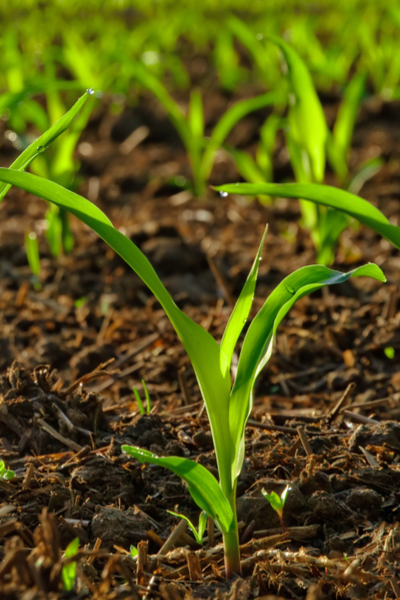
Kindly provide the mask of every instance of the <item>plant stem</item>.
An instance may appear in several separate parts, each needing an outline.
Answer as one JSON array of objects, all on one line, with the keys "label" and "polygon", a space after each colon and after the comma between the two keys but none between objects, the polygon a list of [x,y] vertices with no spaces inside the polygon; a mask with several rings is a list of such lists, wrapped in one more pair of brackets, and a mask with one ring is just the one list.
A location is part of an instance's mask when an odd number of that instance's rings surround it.
[{"label": "plant stem", "polygon": [[224,545],[225,565],[226,579],[228,580],[232,578],[236,575],[241,575],[240,553],[238,531],[236,517],[235,520],[235,527],[230,531],[226,534],[224,534]]},{"label": "plant stem", "polygon": [[226,534],[223,535],[224,543],[225,567],[226,577],[227,581],[237,575],[241,576],[241,569],[240,556],[239,539],[237,522],[236,501],[236,481],[230,491],[230,494],[225,494],[230,504],[234,518],[230,531]]}]

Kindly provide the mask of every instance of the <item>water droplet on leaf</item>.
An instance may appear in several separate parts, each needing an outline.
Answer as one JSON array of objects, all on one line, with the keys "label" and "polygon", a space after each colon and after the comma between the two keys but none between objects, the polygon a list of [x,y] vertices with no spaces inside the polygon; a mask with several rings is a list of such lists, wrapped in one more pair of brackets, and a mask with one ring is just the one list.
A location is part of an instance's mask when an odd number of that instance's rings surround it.
[{"label": "water droplet on leaf", "polygon": [[45,147],[43,146],[38,146],[37,149],[38,152],[43,152],[45,149]]},{"label": "water droplet on leaf", "polygon": [[87,89],[86,91],[89,95],[93,95],[94,93],[94,89],[92,88]]},{"label": "water droplet on leaf", "polygon": [[227,197],[228,195],[228,193],[224,191],[219,191],[220,196],[223,197]]},{"label": "water droplet on leaf", "polygon": [[287,291],[291,294],[295,294],[295,290],[292,286],[288,285],[285,286]]}]

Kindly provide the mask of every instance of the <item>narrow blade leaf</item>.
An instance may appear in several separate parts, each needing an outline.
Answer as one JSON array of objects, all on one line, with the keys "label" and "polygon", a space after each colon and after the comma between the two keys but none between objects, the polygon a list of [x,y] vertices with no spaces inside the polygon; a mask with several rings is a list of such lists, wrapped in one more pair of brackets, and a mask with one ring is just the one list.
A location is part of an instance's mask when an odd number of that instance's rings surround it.
[{"label": "narrow blade leaf", "polygon": [[305,148],[310,158],[313,175],[316,181],[323,181],[325,166],[325,145],[327,133],[327,127],[324,113],[310,74],[305,64],[296,51],[281,38],[269,35],[270,40],[278,46],[282,53],[288,69],[288,77],[294,98],[290,107],[288,119],[291,135],[298,145]]},{"label": "narrow blade leaf", "polygon": [[318,184],[285,184],[257,183],[255,184],[230,184],[213,188],[219,191],[248,195],[258,195],[262,194],[290,198],[301,198],[342,211],[370,228],[392,243],[396,248],[400,249],[400,227],[389,223],[386,217],[375,207],[367,201],[349,192],[330,186]]},{"label": "narrow blade leaf", "polygon": [[379,267],[373,264],[368,264],[347,273],[335,271],[321,265],[316,265],[304,267],[296,271],[284,279],[270,295],[252,322],[245,338],[239,360],[237,373],[231,396],[229,419],[231,435],[235,445],[237,459],[232,474],[233,480],[240,472],[244,456],[244,429],[252,407],[252,391],[256,378],[269,359],[272,351],[272,344],[276,330],[282,319],[297,300],[304,296],[324,286],[342,283],[353,276],[369,276],[380,281],[385,281],[385,277]]},{"label": "narrow blade leaf", "polygon": [[267,231],[266,228],[260,244],[258,252],[246,281],[231,315],[221,341],[221,350],[225,355],[228,364],[230,366],[235,346],[238,340],[240,334],[248,318],[254,297],[255,288],[256,284],[259,265],[261,254]]},{"label": "narrow blade leaf", "polygon": [[212,133],[211,138],[204,154],[203,161],[203,172],[204,178],[208,177],[210,173],[216,152],[224,142],[229,133],[239,120],[240,120],[248,114],[265,106],[276,105],[285,103],[285,96],[281,93],[275,92],[271,92],[250,99],[241,101],[236,104],[226,111],[216,125]]},{"label": "narrow blade leaf", "polygon": [[[69,127],[89,97],[87,92],[82,96],[81,96],[68,112],[45,132],[40,136],[22,152],[18,158],[13,163],[9,168],[22,171],[25,170],[32,161],[38,155]],[[3,183],[0,184],[0,203],[11,186],[12,185]]]},{"label": "narrow blade leaf", "polygon": [[159,457],[150,452],[134,446],[123,445],[121,449],[124,453],[128,454],[143,463],[149,463],[164,467],[170,470],[180,477],[187,483],[189,491],[197,505],[211,518],[216,521],[222,532],[226,533],[231,530],[234,523],[234,517],[230,506],[214,476],[203,466],[188,459],[177,457]]}]

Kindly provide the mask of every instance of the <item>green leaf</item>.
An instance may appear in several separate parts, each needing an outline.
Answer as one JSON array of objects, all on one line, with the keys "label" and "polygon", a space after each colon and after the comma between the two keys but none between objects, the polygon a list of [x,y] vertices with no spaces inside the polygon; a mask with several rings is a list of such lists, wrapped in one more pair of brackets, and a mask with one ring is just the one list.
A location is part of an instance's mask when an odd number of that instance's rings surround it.
[{"label": "green leaf", "polygon": [[189,518],[182,514],[178,513],[168,510],[167,512],[172,515],[182,519],[186,521],[193,534],[195,538],[197,543],[201,545],[203,544],[203,538],[207,523],[208,514],[204,511],[201,512],[199,518],[199,527],[198,532],[195,526],[190,520]]},{"label": "green leaf", "polygon": [[231,488],[230,473],[230,457],[232,450],[232,443],[227,425],[229,406],[230,378],[229,365],[218,344],[211,335],[178,308],[157,275],[149,261],[131,240],[114,228],[108,218],[93,204],[79,195],[52,182],[28,173],[22,173],[15,170],[0,168],[0,180],[17,186],[35,195],[66,209],[94,230],[126,261],[153,293],[162,305],[184,346],[194,368],[209,417],[223,490]]},{"label": "green leaf", "polygon": [[144,87],[153,93],[166,110],[170,119],[180,135],[185,146],[189,153],[191,153],[192,145],[192,133],[181,108],[171,97],[166,89],[163,85],[142,62],[138,61],[133,64],[133,73],[136,80]]},{"label": "green leaf", "polygon": [[216,521],[222,532],[226,533],[231,530],[234,525],[234,517],[228,501],[225,497],[215,477],[203,466],[188,459],[177,457],[158,457],[152,453],[134,446],[123,445],[121,448],[123,452],[139,460],[140,462],[153,464],[167,468],[183,479],[187,483],[189,491],[197,505],[211,518]]},{"label": "green leaf", "polygon": [[130,545],[130,555],[132,558],[137,556],[138,555],[138,551],[136,547],[132,545]]},{"label": "green leaf", "polygon": [[281,93],[275,92],[271,92],[246,100],[240,101],[225,112],[214,128],[209,142],[204,153],[203,160],[203,175],[206,180],[210,174],[216,152],[222,145],[229,133],[238,122],[240,120],[249,113],[266,106],[284,104],[285,100],[285,96]]},{"label": "green leaf", "polygon": [[[39,137],[27,148],[20,155],[11,165],[9,169],[15,169],[21,171],[25,170],[32,160],[42,152],[60,135],[68,128],[78,113],[89,97],[88,93],[85,93],[72,107],[64,116]],[[0,184],[0,203],[11,186],[12,185],[3,183],[4,184]]]},{"label": "green leaf", "polygon": [[138,404],[140,414],[143,415],[145,414],[145,410],[141,399],[139,395],[138,391],[136,387],[134,387],[133,390],[135,397],[136,400]]},{"label": "green leaf", "polygon": [[[62,577],[65,591],[71,591],[73,587],[75,579],[76,573],[76,562],[72,562],[62,567]],[[77,537],[69,544],[64,554],[64,558],[69,558],[74,556],[77,554],[79,546],[79,538]]]},{"label": "green leaf", "polygon": [[323,181],[325,166],[325,145],[327,133],[327,126],[323,110],[317,94],[310,74],[305,64],[296,51],[281,38],[273,36],[267,38],[278,46],[282,53],[288,69],[288,76],[293,96],[288,98],[291,102],[288,119],[291,136],[299,146],[305,149],[309,155],[313,177],[317,181]]},{"label": "green leaf", "polygon": [[281,499],[276,492],[273,491],[271,494],[267,493],[263,488],[261,491],[263,495],[267,500],[273,509],[280,514],[282,510],[283,507]]},{"label": "green leaf", "polygon": [[13,479],[15,476],[15,472],[7,469],[3,460],[1,460],[0,463],[0,479],[9,480]]},{"label": "green leaf", "polygon": [[267,231],[266,226],[259,248],[258,252],[246,281],[227,324],[221,343],[221,350],[225,355],[227,360],[227,364],[231,365],[232,356],[237,342],[249,315],[253,301],[259,265],[261,258],[261,254]]},{"label": "green leaf", "polygon": [[299,269],[284,279],[270,295],[252,322],[247,332],[239,359],[236,378],[231,394],[229,421],[231,437],[234,442],[236,461],[233,466],[232,475],[232,481],[239,475],[244,460],[244,435],[245,425],[250,414],[252,406],[252,391],[256,378],[271,356],[274,337],[278,326],[289,310],[297,300],[325,286],[342,283],[353,276],[369,276],[380,281],[385,281],[385,277],[379,267],[373,264],[368,264],[347,273],[338,272],[321,265],[308,266]]},{"label": "green leaf", "polygon": [[333,131],[333,137],[337,150],[346,161],[352,138],[354,128],[358,113],[361,100],[365,90],[366,72],[358,72],[352,79],[346,88],[343,99],[338,112]]},{"label": "green leaf", "polygon": [[316,184],[273,184],[269,183],[249,184],[231,184],[215,187],[216,191],[248,195],[269,194],[267,195],[291,198],[303,198],[324,206],[330,207],[343,212],[363,223],[392,243],[396,248],[400,249],[400,227],[391,224],[379,210],[367,201],[349,192],[331,186]]}]

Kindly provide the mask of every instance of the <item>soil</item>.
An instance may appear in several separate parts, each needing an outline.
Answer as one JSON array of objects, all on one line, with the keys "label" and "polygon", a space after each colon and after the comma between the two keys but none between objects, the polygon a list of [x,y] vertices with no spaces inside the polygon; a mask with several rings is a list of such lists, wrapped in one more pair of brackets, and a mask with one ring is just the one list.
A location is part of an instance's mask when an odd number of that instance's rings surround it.
[{"label": "soil", "polygon": [[[185,514],[197,522],[198,510],[181,480],[162,468],[142,465],[121,453],[121,444],[133,444],[163,455],[179,455],[195,459],[215,473],[216,466],[207,418],[189,361],[161,307],[134,273],[94,233],[72,218],[76,246],[70,256],[51,257],[44,236],[40,235],[42,290],[34,290],[23,244],[25,231],[44,232],[45,202],[12,188],[0,208],[0,305],[1,309],[0,354],[0,457],[16,476],[0,482],[0,595],[3,600],[164,598],[307,599],[400,598],[400,386],[399,363],[400,352],[399,251],[366,228],[351,226],[342,235],[335,267],[344,271],[373,260],[382,268],[388,280],[385,285],[362,277],[299,300],[280,326],[273,355],[256,384],[254,406],[246,432],[246,457],[238,486],[238,516],[240,523],[243,576],[226,584],[220,534],[209,529],[202,548],[167,510]],[[184,178],[190,179],[190,167],[179,139],[156,102],[146,96],[139,105],[114,116],[108,109],[109,98],[105,96],[78,145],[77,157],[81,162],[79,192],[100,206],[113,222],[145,252],[180,308],[220,340],[233,303],[246,278],[266,224],[269,228],[261,266],[253,315],[283,276],[317,259],[308,233],[300,228],[298,202],[279,198],[268,206],[238,196],[221,197],[210,189],[202,202],[180,187]],[[394,224],[400,222],[399,134],[399,103],[386,104],[373,97],[362,107],[349,160],[353,171],[365,160],[380,154],[386,164],[363,188],[360,194],[377,205]],[[262,110],[244,119],[231,134],[229,142],[254,153],[258,129],[268,112]],[[77,585],[68,593],[62,587],[63,551],[78,536]],[[210,90],[204,103],[208,129],[234,99]],[[240,180],[226,153],[220,152],[210,180],[214,184]],[[291,172],[283,138],[278,137],[274,153],[275,180],[290,178]],[[290,489],[281,521],[260,491],[281,493],[288,484]],[[140,415],[132,390],[135,385],[143,399],[143,379],[151,398],[151,414]],[[8,166],[16,153],[5,137],[0,156],[1,165]],[[325,107],[329,120],[336,112],[339,98],[332,95]],[[145,138],[133,148],[131,134],[140,127]],[[139,547],[139,558],[130,557],[130,546]]]}]

